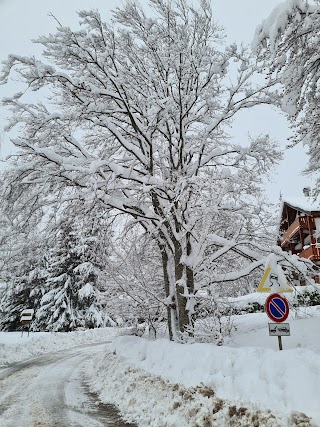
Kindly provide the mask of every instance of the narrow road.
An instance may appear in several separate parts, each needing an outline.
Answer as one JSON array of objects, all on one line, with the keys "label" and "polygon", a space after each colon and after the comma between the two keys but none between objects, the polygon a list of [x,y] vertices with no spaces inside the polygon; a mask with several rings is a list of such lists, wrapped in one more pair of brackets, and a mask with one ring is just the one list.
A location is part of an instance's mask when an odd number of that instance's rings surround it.
[{"label": "narrow road", "polygon": [[94,356],[97,352],[106,351],[106,343],[92,346],[79,347],[63,352],[52,353],[7,367],[0,370],[0,427],[103,427],[107,426],[118,427],[133,427],[135,426],[122,420],[115,406],[104,404],[98,400],[97,396],[91,393],[86,383],[83,367],[86,360]]}]

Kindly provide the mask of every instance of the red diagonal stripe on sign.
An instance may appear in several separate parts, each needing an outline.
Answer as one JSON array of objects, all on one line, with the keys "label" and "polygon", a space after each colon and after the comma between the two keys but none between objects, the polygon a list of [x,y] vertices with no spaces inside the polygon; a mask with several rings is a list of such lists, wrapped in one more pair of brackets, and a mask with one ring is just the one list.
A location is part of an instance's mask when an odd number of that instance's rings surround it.
[{"label": "red diagonal stripe on sign", "polygon": [[282,311],[282,309],[276,304],[277,303],[273,301],[275,300],[271,300],[270,303],[271,304],[273,305],[276,310],[277,310],[284,316],[286,313]]}]

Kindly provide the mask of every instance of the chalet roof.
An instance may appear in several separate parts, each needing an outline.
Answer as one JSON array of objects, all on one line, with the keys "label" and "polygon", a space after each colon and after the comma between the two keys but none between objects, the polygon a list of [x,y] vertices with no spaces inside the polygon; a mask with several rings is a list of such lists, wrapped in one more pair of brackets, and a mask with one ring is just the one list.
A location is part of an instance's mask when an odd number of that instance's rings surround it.
[{"label": "chalet roof", "polygon": [[311,197],[295,197],[291,198],[287,198],[283,199],[282,203],[281,212],[283,211],[284,204],[296,210],[304,213],[309,215],[318,213],[319,215],[320,213],[320,201],[316,201]]}]

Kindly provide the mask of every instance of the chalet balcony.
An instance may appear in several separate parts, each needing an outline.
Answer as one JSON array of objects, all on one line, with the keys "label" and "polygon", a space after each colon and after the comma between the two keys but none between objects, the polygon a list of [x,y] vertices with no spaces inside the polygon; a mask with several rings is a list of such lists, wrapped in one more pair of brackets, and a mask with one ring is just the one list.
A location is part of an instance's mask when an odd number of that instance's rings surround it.
[{"label": "chalet balcony", "polygon": [[295,220],[283,234],[282,238],[281,239],[281,247],[286,246],[284,245],[288,242],[298,233],[300,229],[308,229],[308,221],[306,216],[300,216],[302,217],[297,217]]},{"label": "chalet balcony", "polygon": [[315,261],[320,260],[320,249],[318,244],[314,245],[312,245],[306,248],[302,251],[299,253],[299,257],[305,258],[311,260],[311,261]]}]

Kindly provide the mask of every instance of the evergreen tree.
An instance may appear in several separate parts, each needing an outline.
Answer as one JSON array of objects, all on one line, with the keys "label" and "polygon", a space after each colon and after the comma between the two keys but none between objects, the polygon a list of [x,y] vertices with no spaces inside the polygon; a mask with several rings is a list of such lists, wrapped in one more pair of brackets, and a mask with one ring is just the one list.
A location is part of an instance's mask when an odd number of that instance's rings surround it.
[{"label": "evergreen tree", "polygon": [[100,268],[94,261],[94,245],[96,239],[92,236],[84,236],[84,229],[80,238],[77,233],[76,227],[72,226],[70,220],[63,223],[57,233],[56,244],[49,255],[48,277],[46,283],[46,290],[40,302],[40,307],[36,314],[36,327],[59,331],[69,331],[79,327],[90,328],[103,326],[112,324],[112,320],[104,313],[104,308],[99,287]]},{"label": "evergreen tree", "polygon": [[36,247],[36,242],[39,243],[39,239],[31,242],[29,249],[25,243],[24,250],[24,256],[20,262],[12,265],[13,269],[11,278],[7,280],[6,287],[1,295],[0,305],[3,313],[0,319],[0,329],[7,330],[17,330],[21,328],[20,319],[21,312],[27,308],[33,308],[36,312],[39,307],[41,299],[44,292],[47,275],[46,265],[46,261],[45,257],[39,255],[39,250],[40,246]]}]

